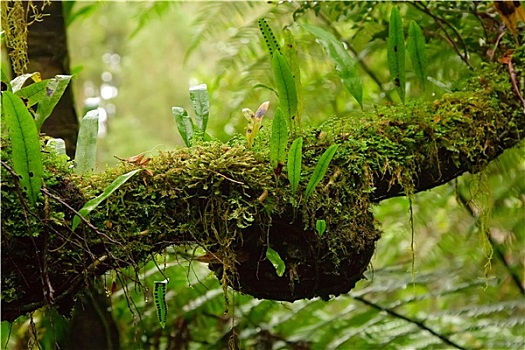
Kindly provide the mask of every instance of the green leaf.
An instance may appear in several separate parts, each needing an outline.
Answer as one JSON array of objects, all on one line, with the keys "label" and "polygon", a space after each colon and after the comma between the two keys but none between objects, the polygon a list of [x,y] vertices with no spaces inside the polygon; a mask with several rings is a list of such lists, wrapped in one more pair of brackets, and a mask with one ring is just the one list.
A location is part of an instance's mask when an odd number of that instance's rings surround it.
[{"label": "green leaf", "polygon": [[326,221],[323,219],[321,219],[316,221],[316,230],[319,236],[321,237],[324,233],[326,230]]},{"label": "green leaf", "polygon": [[206,83],[200,85],[189,88],[190,98],[195,114],[195,120],[196,124],[200,131],[204,134],[207,126],[209,115],[209,107],[210,109],[209,100],[209,96]]},{"label": "green leaf", "polygon": [[275,116],[272,125],[272,133],[270,139],[270,162],[273,170],[278,177],[286,159],[286,148],[288,141],[288,133],[286,121],[282,110],[279,106],[276,110]]},{"label": "green leaf", "polygon": [[362,101],[363,91],[362,82],[357,69],[355,62],[339,40],[331,33],[313,25],[303,24],[304,28],[314,35],[323,46],[328,55],[335,64],[344,85],[362,108],[363,106]]},{"label": "green leaf", "polygon": [[35,204],[38,198],[39,192],[42,186],[42,181],[43,169],[38,131],[32,116],[21,99],[13,93],[5,90],[2,94],[2,113],[9,133],[9,137],[12,145],[13,168],[19,177],[20,185],[27,194],[31,204]]},{"label": "green leaf", "polygon": [[155,285],[154,290],[154,300],[156,307],[157,311],[157,315],[160,326],[164,329],[166,324],[167,312],[167,307],[165,299],[166,289],[167,284],[170,280],[166,279],[163,281],[154,281]]},{"label": "green leaf", "polygon": [[301,117],[303,109],[304,103],[303,98],[302,83],[301,85],[299,62],[297,56],[297,49],[295,39],[290,29],[287,28],[284,30],[285,44],[283,47],[283,54],[286,59],[288,63],[294,79],[297,97],[297,111],[296,120],[298,125],[302,124],[301,123]]},{"label": "green leaf", "polygon": [[[92,199],[85,203],[83,207],[79,211],[79,213],[82,217],[87,218],[91,212],[121,186],[133,176],[133,175],[142,170],[143,169],[136,169],[125,174],[121,175],[117,178],[108,186],[104,190],[102,194]],[[76,215],[73,219],[72,230],[75,230],[80,222],[80,218]]]},{"label": "green leaf", "polygon": [[59,138],[52,138],[46,142],[46,147],[50,148],[58,155],[66,156],[66,147],[65,142],[63,139]]},{"label": "green leaf", "polygon": [[264,39],[266,44],[266,46],[271,56],[273,57],[276,52],[281,53],[281,48],[272,30],[267,22],[264,18],[259,18],[258,21],[259,28]]},{"label": "green leaf", "polygon": [[320,182],[324,176],[327,170],[331,160],[335,154],[339,145],[335,144],[327,149],[320,158],[309,181],[307,185],[305,197],[308,198],[315,188]]},{"label": "green leaf", "polygon": [[76,145],[75,160],[76,166],[75,171],[79,174],[84,174],[95,169],[96,162],[98,129],[99,114],[97,110],[91,110],[86,114],[81,123]]},{"label": "green leaf", "polygon": [[402,23],[402,19],[398,7],[393,7],[390,18],[389,27],[389,38],[387,56],[389,68],[393,82],[403,103],[405,102],[405,84],[406,80],[405,73],[405,44]]},{"label": "green leaf", "polygon": [[[63,9],[64,19],[66,27],[67,27],[76,20],[84,16],[88,16],[96,10],[103,3],[97,2],[93,4],[88,4],[78,8],[80,5],[79,1],[63,1]],[[75,11],[72,11],[74,7]]]},{"label": "green leaf", "polygon": [[418,25],[415,21],[411,21],[409,27],[409,34],[407,42],[407,50],[412,63],[413,68],[420,85],[424,88],[426,80],[426,71],[428,64],[428,60],[426,52],[425,44],[425,40],[422,31]]},{"label": "green leaf", "polygon": [[189,147],[191,146],[194,132],[193,124],[191,118],[185,109],[181,107],[172,107],[172,112],[175,118],[177,127],[180,134],[186,146]]},{"label": "green leaf", "polygon": [[282,277],[285,271],[285,263],[280,256],[278,252],[274,250],[270,247],[268,247],[266,253],[266,258],[271,262],[275,269],[278,276]]},{"label": "green leaf", "polygon": [[39,131],[45,121],[51,114],[54,108],[62,96],[66,89],[72,77],[71,75],[56,75],[55,78],[47,80],[46,93],[45,97],[39,102],[35,116],[35,122]]},{"label": "green leaf", "polygon": [[272,61],[272,66],[276,82],[277,91],[279,95],[279,99],[280,105],[285,114],[288,126],[292,129],[294,120],[297,112],[297,95],[295,83],[292,73],[285,58],[278,52],[275,52]]},{"label": "green leaf", "polygon": [[289,151],[287,164],[288,178],[290,182],[291,188],[293,193],[296,193],[299,182],[300,182],[302,165],[302,152],[303,138],[297,138],[292,144]]},{"label": "green leaf", "polygon": [[48,80],[44,80],[27,86],[16,91],[15,94],[28,100],[27,103],[27,107],[30,107],[38,103],[44,99],[47,95],[47,88]]},{"label": "green leaf", "polygon": [[256,83],[258,84],[253,85],[254,90],[256,88],[263,88],[273,92],[277,95],[278,95],[277,91],[273,88],[267,85],[260,83]]},{"label": "green leaf", "polygon": [[148,25],[162,17],[165,14],[169,12],[169,8],[177,2],[175,1],[154,1],[143,7],[137,13],[134,17],[134,23],[138,23],[136,27],[127,38],[134,39],[137,34],[145,28],[150,27]]}]

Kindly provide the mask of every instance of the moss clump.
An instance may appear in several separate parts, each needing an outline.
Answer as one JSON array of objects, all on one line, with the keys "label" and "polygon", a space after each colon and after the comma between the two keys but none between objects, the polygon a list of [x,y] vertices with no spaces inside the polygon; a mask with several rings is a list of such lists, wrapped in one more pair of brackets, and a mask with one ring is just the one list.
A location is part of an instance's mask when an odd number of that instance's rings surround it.
[{"label": "moss clump", "polygon": [[[319,277],[323,275],[343,281],[345,275],[355,274],[361,277],[373,252],[374,243],[379,237],[369,210],[370,202],[357,191],[332,174],[307,201],[301,196],[293,196],[285,178],[276,179],[264,152],[248,152],[243,145],[226,145],[218,143],[209,144],[162,153],[148,164],[149,171],[131,179],[96,212],[91,214],[91,220],[98,228],[110,222],[111,229],[105,231],[118,241],[129,240],[130,231],[134,234],[137,245],[129,245],[115,258],[140,260],[147,257],[151,249],[157,249],[160,241],[165,245],[183,242],[196,242],[207,250],[214,258],[211,267],[222,281],[242,291],[261,297],[282,300],[292,300],[340,293],[327,290],[320,293],[318,287],[328,285]],[[131,170],[132,166],[123,164],[112,172],[92,176],[85,185],[90,192],[99,193],[116,176]],[[284,277],[278,277],[273,267],[264,257],[268,245],[278,251],[288,266]],[[328,224],[327,234],[320,240],[314,229],[316,219],[324,218]],[[273,291],[259,287],[259,283],[273,286]],[[259,199],[265,191],[269,194],[264,200]],[[352,287],[357,279],[351,276]],[[360,256],[366,251],[365,258]]]}]

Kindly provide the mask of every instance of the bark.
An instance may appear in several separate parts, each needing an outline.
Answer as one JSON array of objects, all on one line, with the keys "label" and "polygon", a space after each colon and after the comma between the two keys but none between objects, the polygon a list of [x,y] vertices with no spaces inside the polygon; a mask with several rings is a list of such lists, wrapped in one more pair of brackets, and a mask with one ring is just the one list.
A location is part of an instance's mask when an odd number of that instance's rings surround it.
[{"label": "bark", "polygon": [[[516,95],[518,86],[512,84],[507,65],[494,64],[476,72],[462,91],[444,95],[434,102],[416,102],[407,107],[389,105],[345,119],[332,119],[320,127],[303,131],[303,177],[298,193],[292,193],[284,172],[277,181],[269,164],[266,137],[261,135],[252,151],[246,150],[243,143],[233,141],[228,144],[208,143],[160,154],[146,163],[124,163],[103,173],[81,178],[71,174],[67,164],[59,164],[50,154],[44,159],[47,169],[43,194],[46,202],[36,209],[30,209],[10,169],[8,143],[2,146],[2,212],[4,216],[2,234],[2,319],[9,320],[46,305],[52,305],[63,313],[69,313],[75,296],[90,286],[92,278],[110,270],[139,265],[170,245],[197,244],[206,248],[209,253],[199,259],[208,263],[224,285],[260,298],[290,301],[318,296],[324,298],[348,292],[363,275],[381,233],[369,212],[372,204],[386,198],[422,191],[442,184],[466,172],[479,172],[506,149],[518,145],[525,130],[523,107]],[[136,168],[144,168],[106,200],[74,232],[70,229],[73,216],[83,203],[99,194],[118,176]],[[322,152],[335,143],[340,145],[325,177],[309,198],[304,197],[305,185]],[[265,255],[268,245],[278,252],[286,266],[283,276],[279,277]],[[317,219],[326,219],[328,230],[321,238],[314,230]],[[513,56],[514,67],[523,67],[523,49]],[[523,79],[523,72],[518,68],[516,80]]]},{"label": "bark", "polygon": [[[63,14],[61,1],[52,1],[45,7],[44,12],[49,15],[44,17],[43,21],[33,23],[29,28],[27,40],[28,46],[27,52],[29,60],[27,72],[40,72],[43,79],[53,78],[57,75],[69,75],[70,71],[66,28]],[[50,116],[42,126],[41,131],[53,137],[64,139],[68,156],[74,157],[79,124],[75,109],[71,83],[66,90]]]}]

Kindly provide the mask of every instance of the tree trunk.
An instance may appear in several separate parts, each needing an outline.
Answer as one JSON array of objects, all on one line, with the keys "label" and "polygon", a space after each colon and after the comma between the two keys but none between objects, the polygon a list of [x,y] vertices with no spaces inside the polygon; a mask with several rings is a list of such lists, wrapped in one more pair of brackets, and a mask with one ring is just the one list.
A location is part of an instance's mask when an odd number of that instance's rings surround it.
[{"label": "tree trunk", "polygon": [[[28,72],[40,72],[43,79],[53,78],[57,75],[70,75],[68,48],[65,22],[64,20],[61,1],[52,1],[45,7],[44,12],[49,15],[44,17],[43,21],[33,23],[29,28],[27,40],[28,46],[28,55],[29,61],[28,68]],[[53,137],[65,139],[67,155],[74,158],[76,145],[76,141],[79,125],[76,113],[71,85],[69,85],[58,103],[55,107],[51,115],[42,126],[41,131]]]}]

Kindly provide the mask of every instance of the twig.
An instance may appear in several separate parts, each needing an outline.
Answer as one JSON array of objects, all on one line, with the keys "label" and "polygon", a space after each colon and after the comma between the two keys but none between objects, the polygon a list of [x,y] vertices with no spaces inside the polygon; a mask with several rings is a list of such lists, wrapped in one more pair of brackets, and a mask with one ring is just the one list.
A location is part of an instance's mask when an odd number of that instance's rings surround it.
[{"label": "twig", "polygon": [[[445,34],[446,38],[447,38],[458,55],[467,65],[471,69],[473,68],[468,59],[468,53],[466,45],[463,39],[459,33],[456,28],[447,21],[440,17],[434,14],[424,3],[416,1],[411,2],[407,2],[419,10],[425,13],[434,19],[437,24]],[[457,36],[458,40],[462,45],[464,53],[461,53],[459,48],[454,40],[446,30],[443,24],[444,24],[453,31],[456,36]]]},{"label": "twig", "polygon": [[151,258],[157,268],[157,269],[161,274],[164,278],[165,279],[167,280],[168,278],[162,270],[157,263],[155,258],[153,254],[153,252],[151,252]]},{"label": "twig", "polygon": [[42,349],[40,342],[39,340],[38,342],[38,333],[36,327],[36,325],[33,318],[33,313],[31,313],[30,318],[30,333],[34,344],[28,344],[28,348],[33,348],[33,347],[36,343],[36,345],[39,350],[43,350]]},{"label": "twig", "polygon": [[[90,228],[98,235],[105,238],[110,242],[118,245],[123,246],[122,243],[113,239],[104,233],[99,231],[96,227],[87,220],[73,208],[67,203],[59,197],[54,195],[50,192],[44,187],[41,189],[43,193],[56,200],[67,208],[75,214]],[[104,241],[103,243],[104,247],[107,253],[116,264],[119,269],[120,265],[118,259],[116,259],[108,248],[106,247]],[[96,256],[90,250],[87,243],[85,248],[81,246],[83,248],[89,253],[93,260]],[[88,241],[84,236],[84,242]],[[94,262],[98,262],[100,260],[96,259]]]},{"label": "twig", "polygon": [[518,97],[521,102],[524,109],[524,114],[525,112],[525,100],[522,95],[519,89],[519,85],[517,79],[517,75],[515,70],[513,66],[511,57],[507,57],[504,61],[503,63],[505,63],[508,67],[509,74],[511,79],[511,82],[515,93]]},{"label": "twig", "polygon": [[483,29],[486,42],[488,42],[489,38],[489,36],[487,28],[484,22],[480,16],[478,10],[479,3],[478,2],[474,2],[473,7],[469,10],[478,21]]},{"label": "twig", "polygon": [[243,182],[232,179],[218,172],[214,171],[211,172],[216,173],[214,174],[218,175],[232,182],[243,185],[245,184]]},{"label": "twig", "polygon": [[[43,246],[42,263],[42,276],[44,287],[45,297],[50,304],[54,304],[54,295],[55,291],[52,285],[49,277],[48,268],[48,248],[49,226],[44,224]],[[49,209],[49,198],[45,196],[44,201],[44,216],[46,221],[48,221],[50,216]],[[45,188],[45,185],[42,187]]]},{"label": "twig", "polygon": [[498,35],[496,39],[494,44],[494,48],[489,50],[489,54],[488,55],[490,59],[490,61],[493,61],[494,57],[501,39],[505,33],[505,28],[503,22],[502,25],[499,26],[498,31]]},{"label": "twig", "polygon": [[46,288],[45,280],[44,275],[44,269],[42,265],[42,261],[40,260],[45,260],[45,257],[41,259],[41,255],[42,255],[35,240],[33,236],[31,236],[31,241],[35,250],[36,260],[41,277],[40,280],[42,284],[42,287],[44,291],[44,299],[47,303],[51,301],[47,298],[47,293],[45,292],[49,292]]},{"label": "twig", "polygon": [[392,316],[413,324],[417,326],[417,327],[430,333],[438,338],[446,344],[462,350],[467,350],[466,348],[454,342],[444,335],[437,332],[427,326],[422,322],[408,317],[401,314],[391,309],[383,307],[370,301],[358,296],[351,295],[351,297],[369,306],[378,310],[383,311]]},{"label": "twig", "polygon": [[67,208],[80,218],[82,222],[83,222],[90,228],[99,235],[105,238],[112,243],[118,244],[122,244],[121,243],[113,239],[104,233],[99,231],[97,227],[96,227],[92,224],[86,219],[77,211],[59,197],[54,195],[45,188],[44,187],[40,190],[50,197],[56,200]]}]

